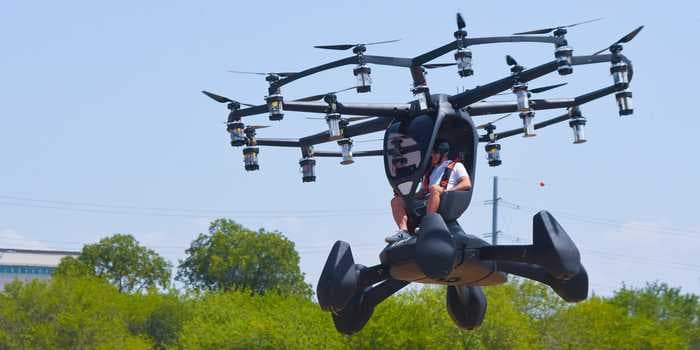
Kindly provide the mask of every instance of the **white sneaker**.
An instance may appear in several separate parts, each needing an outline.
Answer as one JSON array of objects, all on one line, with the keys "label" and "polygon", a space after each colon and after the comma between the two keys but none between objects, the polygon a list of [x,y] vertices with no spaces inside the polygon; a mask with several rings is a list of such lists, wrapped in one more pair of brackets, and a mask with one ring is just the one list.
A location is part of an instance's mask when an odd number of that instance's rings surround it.
[{"label": "white sneaker", "polygon": [[399,230],[393,235],[389,236],[385,238],[385,241],[390,244],[403,240],[410,238],[411,236],[407,231],[403,230]]}]

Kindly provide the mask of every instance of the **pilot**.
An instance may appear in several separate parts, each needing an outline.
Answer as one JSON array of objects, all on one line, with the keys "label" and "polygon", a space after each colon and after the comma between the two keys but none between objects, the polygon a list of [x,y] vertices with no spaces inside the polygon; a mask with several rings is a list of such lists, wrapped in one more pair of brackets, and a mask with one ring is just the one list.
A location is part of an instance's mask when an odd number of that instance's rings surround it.
[{"label": "pilot", "polygon": [[[472,185],[469,175],[464,165],[457,160],[450,160],[448,157],[450,146],[446,140],[437,140],[431,154],[431,163],[421,182],[420,190],[415,194],[414,198],[425,201],[426,209],[426,214],[436,213],[439,207],[441,193],[448,191],[466,191],[471,189]],[[391,205],[393,217],[399,229],[395,234],[385,238],[385,241],[389,244],[409,238],[411,236],[408,231],[406,210],[402,197],[396,194],[391,201]]]}]

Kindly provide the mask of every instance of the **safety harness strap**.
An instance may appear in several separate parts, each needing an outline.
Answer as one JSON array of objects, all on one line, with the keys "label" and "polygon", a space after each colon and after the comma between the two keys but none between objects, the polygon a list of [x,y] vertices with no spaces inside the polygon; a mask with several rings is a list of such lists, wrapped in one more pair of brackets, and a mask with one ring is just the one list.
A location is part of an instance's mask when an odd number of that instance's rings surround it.
[{"label": "safety harness strap", "polygon": [[[458,161],[451,161],[447,166],[444,172],[439,184],[443,189],[447,189],[447,188],[451,174],[457,162]],[[431,173],[435,170],[435,167],[431,167],[424,177],[423,182],[423,189],[425,193],[428,193],[429,189]]]}]

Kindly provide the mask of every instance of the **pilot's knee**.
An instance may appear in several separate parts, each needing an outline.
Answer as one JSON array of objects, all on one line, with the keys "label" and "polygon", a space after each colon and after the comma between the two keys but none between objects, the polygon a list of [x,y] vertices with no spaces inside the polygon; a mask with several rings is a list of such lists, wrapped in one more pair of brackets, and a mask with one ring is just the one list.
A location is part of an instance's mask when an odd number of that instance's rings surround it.
[{"label": "pilot's knee", "polygon": [[432,193],[437,193],[442,191],[442,187],[439,185],[431,185],[429,188],[429,192]]}]

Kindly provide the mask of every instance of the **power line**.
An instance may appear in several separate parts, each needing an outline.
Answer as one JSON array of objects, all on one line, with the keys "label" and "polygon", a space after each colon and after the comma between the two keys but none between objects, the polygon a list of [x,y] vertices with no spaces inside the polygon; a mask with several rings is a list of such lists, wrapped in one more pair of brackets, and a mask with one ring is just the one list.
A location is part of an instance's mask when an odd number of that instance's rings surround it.
[{"label": "power line", "polygon": [[[0,194],[0,198],[18,201],[23,201],[56,204],[70,206],[95,207],[111,209],[130,209],[144,211],[186,212],[205,213],[240,214],[258,214],[263,213],[267,214],[292,213],[305,213],[344,212],[353,212],[353,211],[333,209],[296,210],[292,209],[278,210],[241,210],[233,211],[229,210],[207,209],[170,208],[164,207],[142,207],[130,205],[124,205],[106,204],[90,202],[70,201],[60,200],[40,199]],[[359,211],[377,211],[373,209],[361,210]]]},{"label": "power line", "polygon": [[[0,205],[22,207],[59,210],[63,211],[93,213],[100,214],[125,215],[147,216],[168,217],[203,218],[209,219],[223,216],[223,213],[198,214],[176,213],[143,211],[129,210],[115,210],[88,208],[82,208],[61,206],[8,202],[0,201]],[[241,218],[268,218],[272,217],[277,218],[281,216],[291,216],[303,218],[316,218],[354,216],[388,215],[389,211],[337,211],[331,211],[321,212],[314,214],[303,212],[286,211],[272,212],[261,212],[267,214],[250,214],[243,212],[228,212],[228,215],[232,215]]]}]

